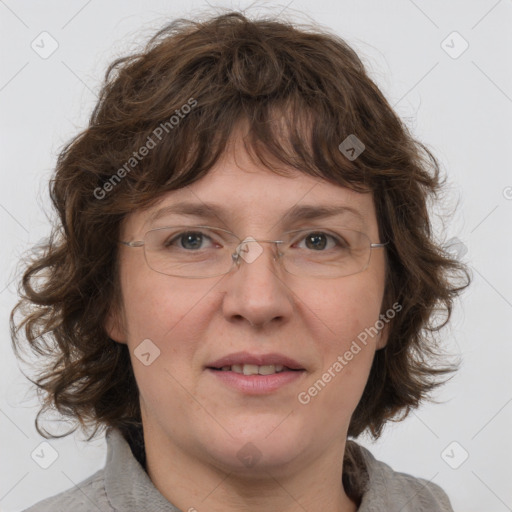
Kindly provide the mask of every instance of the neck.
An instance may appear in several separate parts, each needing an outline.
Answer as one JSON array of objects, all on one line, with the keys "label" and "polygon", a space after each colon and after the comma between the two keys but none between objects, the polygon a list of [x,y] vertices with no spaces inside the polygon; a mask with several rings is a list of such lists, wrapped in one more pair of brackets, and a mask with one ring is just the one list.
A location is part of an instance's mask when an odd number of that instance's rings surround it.
[{"label": "neck", "polygon": [[213,463],[205,461],[186,453],[177,446],[162,432],[157,429],[144,428],[147,471],[154,485],[165,498],[179,509],[189,512],[201,512],[205,510],[216,512],[276,510],[283,512],[295,512],[300,509],[315,512],[329,510],[335,512],[356,512],[357,505],[348,497],[342,484],[343,458],[345,447],[345,440],[336,442],[333,446],[329,446],[321,456],[305,461],[294,461],[281,467],[263,468],[250,474],[241,474],[237,471],[219,467]]}]

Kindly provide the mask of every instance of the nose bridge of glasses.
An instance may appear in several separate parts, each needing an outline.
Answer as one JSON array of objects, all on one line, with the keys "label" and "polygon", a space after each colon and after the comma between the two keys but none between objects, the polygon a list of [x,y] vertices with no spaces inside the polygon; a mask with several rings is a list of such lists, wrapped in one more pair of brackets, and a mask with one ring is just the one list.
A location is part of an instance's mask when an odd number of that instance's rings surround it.
[{"label": "nose bridge of glasses", "polygon": [[[274,244],[274,248],[277,248],[278,244],[285,243],[281,240],[276,240],[256,239],[251,236],[249,236],[239,242],[232,256],[233,261],[236,263],[240,263],[240,259],[243,259],[245,262],[250,263],[254,262],[264,251],[263,247],[260,243]],[[274,253],[274,260],[278,255],[276,250]]]}]

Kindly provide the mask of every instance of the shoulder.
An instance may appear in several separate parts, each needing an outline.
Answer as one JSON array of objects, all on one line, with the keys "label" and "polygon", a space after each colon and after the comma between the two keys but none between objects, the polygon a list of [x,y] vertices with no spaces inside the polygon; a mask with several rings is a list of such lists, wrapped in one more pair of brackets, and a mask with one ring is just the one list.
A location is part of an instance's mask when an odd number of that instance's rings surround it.
[{"label": "shoulder", "polygon": [[118,429],[111,428],[106,431],[107,454],[105,467],[98,471],[82,482],[68,490],[39,502],[23,512],[109,512],[122,511],[122,512],[147,510],[147,503],[151,502],[152,510],[163,512],[179,512],[158,490],[153,484],[139,461],[135,457],[129,442]]},{"label": "shoulder", "polygon": [[104,470],[99,470],[84,481],[70,489],[43,500],[37,503],[23,512],[88,512],[92,510],[110,512],[115,510],[110,505],[107,498],[104,481]]},{"label": "shoulder", "polygon": [[383,510],[390,512],[453,512],[448,496],[437,484],[422,478],[418,478],[408,474],[395,471],[388,465],[378,460],[365,448],[354,442],[363,460],[368,477],[363,495],[359,512],[371,512]]}]

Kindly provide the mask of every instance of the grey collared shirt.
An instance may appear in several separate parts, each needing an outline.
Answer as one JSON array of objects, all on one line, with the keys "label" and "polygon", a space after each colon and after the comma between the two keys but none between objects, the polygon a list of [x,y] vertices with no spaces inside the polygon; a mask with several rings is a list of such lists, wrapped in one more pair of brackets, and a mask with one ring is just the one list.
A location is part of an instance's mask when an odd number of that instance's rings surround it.
[{"label": "grey collared shirt", "polygon": [[[44,500],[29,508],[24,512],[188,512],[195,509],[193,504],[186,510],[181,511],[170,503],[155,487],[144,469],[135,458],[128,443],[118,430],[112,429],[106,432],[107,458],[105,467],[85,480],[76,487]],[[395,472],[388,465],[375,459],[371,453],[363,447],[358,445],[365,462],[368,480],[358,512],[453,512],[448,498],[441,488],[434,484],[407,474]],[[199,503],[196,511],[202,512]]]}]

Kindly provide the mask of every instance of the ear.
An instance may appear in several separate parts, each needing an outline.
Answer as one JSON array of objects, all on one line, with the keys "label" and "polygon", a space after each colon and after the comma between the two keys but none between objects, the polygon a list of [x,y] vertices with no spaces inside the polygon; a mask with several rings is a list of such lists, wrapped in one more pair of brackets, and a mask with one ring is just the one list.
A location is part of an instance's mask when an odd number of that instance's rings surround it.
[{"label": "ear", "polygon": [[123,320],[121,318],[121,314],[118,308],[112,306],[105,320],[104,327],[107,333],[111,339],[119,343],[127,344],[127,339],[126,332]]},{"label": "ear", "polygon": [[376,350],[379,350],[385,348],[387,344],[389,336],[390,324],[388,321],[380,331],[377,337],[376,344]]}]

